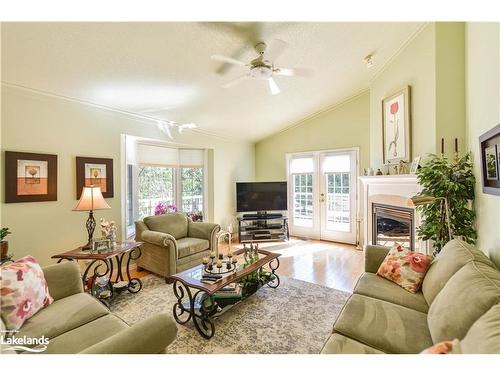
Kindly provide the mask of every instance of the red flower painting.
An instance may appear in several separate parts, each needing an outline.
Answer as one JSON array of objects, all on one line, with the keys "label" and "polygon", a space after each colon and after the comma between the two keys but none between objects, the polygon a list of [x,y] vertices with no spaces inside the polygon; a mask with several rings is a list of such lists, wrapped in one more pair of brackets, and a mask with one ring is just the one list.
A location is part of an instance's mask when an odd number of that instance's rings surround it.
[{"label": "red flower painting", "polygon": [[390,111],[393,115],[397,113],[399,108],[399,104],[396,100],[396,102],[392,103],[390,107]]}]

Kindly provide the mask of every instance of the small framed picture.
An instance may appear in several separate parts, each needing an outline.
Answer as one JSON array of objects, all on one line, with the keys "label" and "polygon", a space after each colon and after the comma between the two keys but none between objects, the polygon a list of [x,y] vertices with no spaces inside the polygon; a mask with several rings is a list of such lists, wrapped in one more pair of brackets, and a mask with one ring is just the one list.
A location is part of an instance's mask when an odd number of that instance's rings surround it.
[{"label": "small framed picture", "polygon": [[412,162],[410,170],[410,174],[416,174],[417,170],[418,169],[421,157],[419,155],[412,160]]},{"label": "small framed picture", "polygon": [[76,157],[77,199],[79,199],[84,186],[93,186],[100,187],[103,197],[110,198],[114,196],[113,191],[113,159],[86,157]]},{"label": "small framed picture", "polygon": [[482,184],[484,193],[496,195],[500,195],[500,124],[499,124],[483,134],[479,138],[479,143],[481,155]]},{"label": "small framed picture", "polygon": [[57,155],[22,152],[5,151],[5,203],[29,202],[52,201],[57,201]]},{"label": "small framed picture", "polygon": [[111,242],[109,239],[105,238],[101,238],[99,239],[93,239],[92,244],[92,250],[95,252],[100,252],[107,251],[111,249]]}]

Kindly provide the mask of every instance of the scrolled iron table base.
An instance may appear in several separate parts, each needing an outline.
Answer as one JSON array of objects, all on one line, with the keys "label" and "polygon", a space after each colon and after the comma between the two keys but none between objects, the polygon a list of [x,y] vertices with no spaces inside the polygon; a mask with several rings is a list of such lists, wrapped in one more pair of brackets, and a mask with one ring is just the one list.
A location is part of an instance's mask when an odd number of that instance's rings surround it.
[{"label": "scrolled iron table base", "polygon": [[[178,324],[185,325],[192,319],[195,327],[199,334],[206,339],[212,338],[215,333],[215,327],[213,315],[217,312],[221,311],[213,296],[200,289],[192,288],[197,291],[193,294],[189,286],[183,283],[181,280],[175,279],[173,282],[173,291],[177,301],[173,307],[173,314],[174,318]],[[280,264],[277,257],[268,263],[273,279],[264,284],[274,289],[280,285],[280,279],[276,272]]]}]

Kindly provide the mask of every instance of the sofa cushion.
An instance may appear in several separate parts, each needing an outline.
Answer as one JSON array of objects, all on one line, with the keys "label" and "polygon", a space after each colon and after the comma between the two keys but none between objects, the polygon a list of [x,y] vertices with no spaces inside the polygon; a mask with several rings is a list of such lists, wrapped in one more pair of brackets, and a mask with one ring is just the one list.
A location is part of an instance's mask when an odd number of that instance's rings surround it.
[{"label": "sofa cushion", "polygon": [[357,294],[352,294],[334,325],[334,333],[338,333],[381,351],[388,353],[418,353],[433,344],[427,325],[427,315],[423,313],[392,303]]},{"label": "sofa cushion", "polygon": [[402,288],[390,281],[372,273],[364,273],[358,281],[354,289],[354,293],[363,295],[379,299],[416,310],[425,313],[428,311],[428,306],[421,291],[416,293],[411,293]]},{"label": "sofa cushion", "polygon": [[330,336],[330,337],[325,344],[320,354],[385,354],[381,351],[359,342],[342,335],[335,333]]},{"label": "sofa cushion", "polygon": [[473,324],[462,341],[459,344],[459,348],[453,351],[454,353],[473,354],[496,354],[500,353],[500,304],[497,304],[490,309]]},{"label": "sofa cushion", "polygon": [[50,339],[60,335],[63,333],[85,324],[102,316],[109,314],[109,310],[102,305],[98,300],[86,293],[79,293],[56,301],[48,307],[42,310],[29,319],[15,336],[39,337],[43,335]]},{"label": "sofa cushion", "polygon": [[53,354],[72,354],[77,353],[129,327],[123,320],[111,314],[108,314],[76,328],[66,332],[50,340],[46,353]]},{"label": "sofa cushion", "polygon": [[208,240],[198,238],[187,237],[177,240],[178,257],[183,258],[193,254],[195,254],[208,249],[210,245]]},{"label": "sofa cushion", "polygon": [[182,213],[168,213],[168,214],[146,217],[143,220],[144,222],[150,230],[165,233],[171,234],[175,239],[179,239],[187,236],[188,230],[188,219],[186,214]]},{"label": "sofa cushion", "polygon": [[475,321],[488,311],[492,306],[500,302],[500,271],[483,263],[473,261],[466,264],[450,278],[444,287],[438,294],[429,308],[428,317],[429,329],[434,342],[457,339],[461,340]]},{"label": "sofa cushion", "polygon": [[475,247],[460,240],[456,239],[448,242],[442,249],[440,253],[435,257],[423,281],[422,287],[422,291],[427,302],[430,305],[436,296],[450,278],[454,274],[463,266],[467,263],[471,261],[481,262],[489,265],[495,267],[489,258],[485,254]]}]

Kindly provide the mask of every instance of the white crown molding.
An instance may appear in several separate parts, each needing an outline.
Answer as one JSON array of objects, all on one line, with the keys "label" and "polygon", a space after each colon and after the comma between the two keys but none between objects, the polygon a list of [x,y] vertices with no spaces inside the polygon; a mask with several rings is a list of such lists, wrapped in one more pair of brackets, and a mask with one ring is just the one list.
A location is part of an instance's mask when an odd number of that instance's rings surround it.
[{"label": "white crown molding", "polygon": [[425,22],[417,28],[401,45],[386,61],[377,71],[374,75],[369,82],[369,87],[371,87],[374,81],[378,79],[393,62],[403,51],[417,36],[421,34],[424,29],[433,22]]},{"label": "white crown molding", "polygon": [[[1,81],[2,86],[3,86],[20,90],[43,96],[57,99],[67,101],[116,113],[130,118],[134,118],[147,121],[148,122],[154,122],[155,126],[159,122],[166,122],[166,120],[152,116],[145,115],[138,113],[107,106],[88,101],[66,96],[61,95],[13,83],[5,81]],[[199,128],[185,130],[187,131],[219,139],[228,142],[233,140],[214,132],[210,132]]]}]

